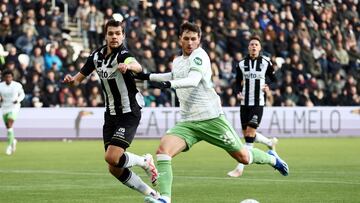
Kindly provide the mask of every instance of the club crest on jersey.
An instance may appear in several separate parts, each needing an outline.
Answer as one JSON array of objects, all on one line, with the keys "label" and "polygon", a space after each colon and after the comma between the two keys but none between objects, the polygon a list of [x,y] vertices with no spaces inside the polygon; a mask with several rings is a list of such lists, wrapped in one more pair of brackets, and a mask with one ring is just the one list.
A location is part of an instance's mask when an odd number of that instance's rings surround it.
[{"label": "club crest on jersey", "polygon": [[195,57],[193,61],[194,61],[194,63],[198,65],[202,65],[202,59],[198,57]]},{"label": "club crest on jersey", "polygon": [[129,52],[127,50],[123,50],[119,53],[124,54]]}]

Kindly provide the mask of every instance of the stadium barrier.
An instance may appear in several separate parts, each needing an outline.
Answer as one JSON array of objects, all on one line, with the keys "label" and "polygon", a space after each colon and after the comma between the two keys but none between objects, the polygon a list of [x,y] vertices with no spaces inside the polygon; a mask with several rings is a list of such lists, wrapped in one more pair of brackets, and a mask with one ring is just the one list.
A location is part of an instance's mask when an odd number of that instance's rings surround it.
[{"label": "stadium barrier", "polygon": [[[302,107],[266,107],[263,116],[259,131],[267,136],[286,137],[331,137],[354,136],[360,136],[360,107],[314,107],[310,108]],[[102,138],[102,131],[104,108],[22,108],[14,125],[16,137],[26,139],[37,139],[82,138]],[[162,136],[168,128],[172,127],[180,118],[179,108],[144,108],[141,121],[136,136],[138,138],[157,138]],[[236,130],[241,136],[240,109],[237,107],[224,108],[225,114]],[[5,131],[5,125],[1,124],[0,133],[4,135]]]}]

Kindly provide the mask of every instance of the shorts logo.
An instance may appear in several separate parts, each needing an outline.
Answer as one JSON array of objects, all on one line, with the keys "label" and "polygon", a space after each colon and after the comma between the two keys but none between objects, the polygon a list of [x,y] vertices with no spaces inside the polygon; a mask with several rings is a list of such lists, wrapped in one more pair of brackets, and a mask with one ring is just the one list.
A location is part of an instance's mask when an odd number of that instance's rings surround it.
[{"label": "shorts logo", "polygon": [[224,144],[229,145],[234,145],[235,143],[235,138],[233,137],[231,132],[227,131],[225,134],[220,136],[221,139],[223,140]]},{"label": "shorts logo", "polygon": [[194,63],[198,65],[202,65],[202,59],[198,57],[195,57],[193,61],[194,61]]},{"label": "shorts logo", "polygon": [[258,116],[256,115],[254,115],[250,121],[250,123],[258,124]]},{"label": "shorts logo", "polygon": [[115,132],[114,137],[117,137],[124,138],[125,132],[125,128],[120,128]]}]

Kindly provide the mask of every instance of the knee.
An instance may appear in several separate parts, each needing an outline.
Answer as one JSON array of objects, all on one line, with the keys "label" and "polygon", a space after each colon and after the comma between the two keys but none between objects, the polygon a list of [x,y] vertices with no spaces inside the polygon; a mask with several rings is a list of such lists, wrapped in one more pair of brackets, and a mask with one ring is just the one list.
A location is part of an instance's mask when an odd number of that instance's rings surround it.
[{"label": "knee", "polygon": [[237,153],[236,153],[235,157],[238,162],[244,164],[244,165],[248,165],[250,162],[250,158],[249,153],[246,149],[242,149],[242,150]]},{"label": "knee", "polygon": [[106,153],[105,156],[105,160],[109,165],[114,166],[118,165],[119,163],[120,158],[123,154],[120,155],[112,153]]},{"label": "knee", "polygon": [[247,137],[255,137],[255,134],[253,130],[249,129],[248,128],[245,132],[244,136]]}]

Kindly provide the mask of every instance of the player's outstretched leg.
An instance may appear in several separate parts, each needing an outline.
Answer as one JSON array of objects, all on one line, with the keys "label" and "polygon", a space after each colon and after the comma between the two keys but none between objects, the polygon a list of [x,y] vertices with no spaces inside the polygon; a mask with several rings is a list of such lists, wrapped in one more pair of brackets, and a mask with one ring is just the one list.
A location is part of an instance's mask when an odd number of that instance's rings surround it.
[{"label": "player's outstretched leg", "polygon": [[260,164],[269,164],[272,166],[282,174],[282,175],[287,176],[289,173],[289,168],[285,161],[280,158],[278,154],[274,151],[270,150],[266,153],[260,149],[254,148],[248,151],[250,152],[249,155],[249,164],[253,163]]},{"label": "player's outstretched leg", "polygon": [[159,175],[158,182],[160,188],[160,192],[161,196],[157,198],[150,196],[145,197],[144,202],[149,203],[171,203],[171,190],[173,178],[171,161],[173,161],[171,157],[165,154],[158,154],[157,157],[157,167],[159,171]]},{"label": "player's outstretched leg", "polygon": [[269,150],[268,153],[269,154],[275,157],[276,158],[276,162],[275,165],[273,165],[274,168],[279,171],[282,175],[287,176],[289,173],[289,168],[286,162],[280,158],[278,154],[274,151],[273,150]]},{"label": "player's outstretched leg", "polygon": [[[122,168],[122,169],[111,166],[109,166],[110,172],[123,184],[131,189],[137,191],[146,196],[150,196],[155,198],[159,198],[159,193],[150,187],[150,186],[143,182],[141,178],[135,173],[127,168]],[[119,174],[120,170],[122,170],[123,171],[120,176],[116,175]]]},{"label": "player's outstretched leg", "polygon": [[158,172],[156,167],[155,166],[153,156],[150,154],[146,154],[143,156],[145,161],[145,166],[142,167],[145,171],[149,177],[151,182],[153,186],[156,186],[157,184],[158,176]]}]

